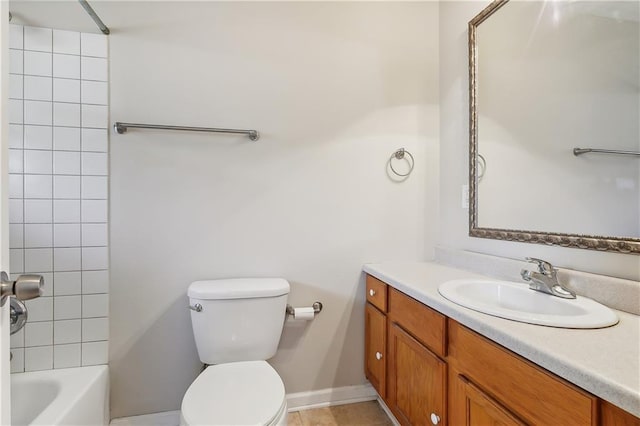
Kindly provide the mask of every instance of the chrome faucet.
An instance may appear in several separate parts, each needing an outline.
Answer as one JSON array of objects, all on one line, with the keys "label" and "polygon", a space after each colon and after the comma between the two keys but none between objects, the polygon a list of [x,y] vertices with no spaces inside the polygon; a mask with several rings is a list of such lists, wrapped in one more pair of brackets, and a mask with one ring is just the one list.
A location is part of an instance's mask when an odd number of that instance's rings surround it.
[{"label": "chrome faucet", "polygon": [[529,288],[533,290],[539,291],[562,298],[571,299],[575,299],[576,297],[575,293],[567,289],[560,284],[557,279],[557,269],[552,266],[549,262],[539,259],[527,257],[525,259],[529,262],[536,263],[538,266],[538,271],[536,272],[525,269],[521,270],[521,275],[524,280],[530,283]]}]

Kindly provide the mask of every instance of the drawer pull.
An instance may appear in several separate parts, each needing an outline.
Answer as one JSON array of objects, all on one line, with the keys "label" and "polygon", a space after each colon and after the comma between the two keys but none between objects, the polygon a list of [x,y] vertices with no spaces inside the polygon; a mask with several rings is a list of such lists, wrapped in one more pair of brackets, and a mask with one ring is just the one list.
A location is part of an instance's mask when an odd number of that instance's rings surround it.
[{"label": "drawer pull", "polygon": [[383,356],[382,355],[380,352],[376,352],[376,356],[375,354],[377,360],[381,360]]},{"label": "drawer pull", "polygon": [[431,414],[430,418],[433,425],[437,425],[440,421],[440,417],[434,413],[431,413]]},{"label": "drawer pull", "polygon": [[370,289],[369,291],[369,295],[372,297],[375,296],[376,292],[374,289]]}]

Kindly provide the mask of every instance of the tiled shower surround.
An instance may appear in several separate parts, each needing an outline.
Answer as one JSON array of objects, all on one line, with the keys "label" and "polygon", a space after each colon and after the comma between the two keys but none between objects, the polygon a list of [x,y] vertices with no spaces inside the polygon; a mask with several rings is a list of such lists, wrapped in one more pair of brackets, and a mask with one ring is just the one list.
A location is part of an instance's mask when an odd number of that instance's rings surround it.
[{"label": "tiled shower surround", "polygon": [[108,363],[108,87],[107,38],[102,35],[10,25],[10,97],[9,104],[10,126],[9,135],[10,201],[10,269],[13,278],[22,273],[42,274],[46,280],[44,296],[27,302],[28,322],[22,331],[12,336],[12,372],[28,371]]}]

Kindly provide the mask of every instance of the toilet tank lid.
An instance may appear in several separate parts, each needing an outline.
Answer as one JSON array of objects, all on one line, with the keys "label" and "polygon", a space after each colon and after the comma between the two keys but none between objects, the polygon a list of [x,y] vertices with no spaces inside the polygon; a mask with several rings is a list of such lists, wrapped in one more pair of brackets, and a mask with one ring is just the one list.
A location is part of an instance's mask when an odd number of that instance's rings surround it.
[{"label": "toilet tank lid", "polygon": [[280,278],[237,278],[235,279],[225,279],[196,281],[191,284],[188,289],[188,297],[196,299],[211,299],[215,300],[224,299],[232,299],[255,298],[281,296],[289,293],[290,287],[287,280]]}]

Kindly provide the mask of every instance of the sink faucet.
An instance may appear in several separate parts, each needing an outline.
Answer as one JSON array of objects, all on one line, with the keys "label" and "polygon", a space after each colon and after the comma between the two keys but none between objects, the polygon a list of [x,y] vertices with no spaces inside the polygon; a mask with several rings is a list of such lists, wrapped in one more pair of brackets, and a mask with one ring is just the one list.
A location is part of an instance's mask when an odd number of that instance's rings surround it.
[{"label": "sink faucet", "polygon": [[535,263],[539,266],[537,272],[530,271],[526,269],[521,270],[521,275],[524,280],[530,283],[529,288],[533,290],[539,291],[559,297],[569,299],[575,299],[576,297],[575,293],[567,289],[560,284],[557,279],[557,269],[552,266],[549,262],[539,259],[527,257],[525,259],[529,262]]}]

